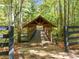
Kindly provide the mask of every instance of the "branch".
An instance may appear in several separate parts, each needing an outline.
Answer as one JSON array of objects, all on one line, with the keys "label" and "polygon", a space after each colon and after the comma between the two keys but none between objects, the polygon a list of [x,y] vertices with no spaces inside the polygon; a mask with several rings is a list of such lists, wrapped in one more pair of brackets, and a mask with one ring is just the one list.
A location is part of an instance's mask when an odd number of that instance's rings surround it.
[{"label": "branch", "polygon": [[[20,13],[22,10],[22,5],[24,1],[25,0],[21,0],[20,4],[21,2],[20,9],[15,15],[14,17],[16,20],[16,18]],[[16,10],[15,9],[15,11],[16,11]]]}]

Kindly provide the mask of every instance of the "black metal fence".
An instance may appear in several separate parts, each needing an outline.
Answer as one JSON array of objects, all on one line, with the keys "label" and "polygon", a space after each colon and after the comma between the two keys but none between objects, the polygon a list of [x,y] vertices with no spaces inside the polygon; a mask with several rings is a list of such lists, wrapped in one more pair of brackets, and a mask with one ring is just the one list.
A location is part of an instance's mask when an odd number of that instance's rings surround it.
[{"label": "black metal fence", "polygon": [[1,41],[2,40],[4,40],[4,38],[9,38],[8,39],[8,42],[6,42],[7,39],[5,39],[4,43],[3,41],[2,43],[0,42],[0,47],[2,48],[7,47],[9,48],[8,51],[3,51],[3,49],[0,53],[0,56],[5,55],[9,55],[9,59],[13,59],[14,57],[14,46],[13,48],[14,40],[14,27],[12,26],[0,26],[0,31],[5,30],[6,31],[7,29],[8,33],[6,34],[1,34],[0,37],[1,39],[0,40]]},{"label": "black metal fence", "polygon": [[[69,50],[69,46],[79,44],[79,40],[78,42],[79,39],[79,36],[71,36],[74,34],[79,34],[79,26],[64,26],[64,41],[65,51],[68,52]],[[77,29],[77,30],[76,31],[76,29]]]}]

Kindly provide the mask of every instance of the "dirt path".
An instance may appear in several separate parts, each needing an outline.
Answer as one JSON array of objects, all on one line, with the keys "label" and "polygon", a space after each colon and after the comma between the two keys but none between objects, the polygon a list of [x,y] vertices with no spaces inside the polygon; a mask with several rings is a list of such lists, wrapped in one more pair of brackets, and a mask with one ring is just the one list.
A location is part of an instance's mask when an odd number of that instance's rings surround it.
[{"label": "dirt path", "polygon": [[25,45],[22,44],[15,47],[15,59],[79,59],[79,50],[70,50],[70,52],[69,53],[65,53],[64,50],[54,45],[48,45],[44,46],[36,45],[32,45],[28,46],[30,45],[27,45],[23,44]]},{"label": "dirt path", "polygon": [[[14,59],[79,59],[79,49],[75,50],[70,50],[70,51],[71,52],[67,53],[64,52],[64,48],[62,44],[57,45],[59,46],[48,44],[50,45],[47,44],[43,46],[39,44],[16,44],[14,48]],[[9,59],[9,56],[0,56],[0,59]],[[9,50],[7,48],[4,50]],[[3,50],[1,47],[0,50]],[[77,45],[76,47],[78,47]],[[73,48],[75,49],[75,47]]]}]

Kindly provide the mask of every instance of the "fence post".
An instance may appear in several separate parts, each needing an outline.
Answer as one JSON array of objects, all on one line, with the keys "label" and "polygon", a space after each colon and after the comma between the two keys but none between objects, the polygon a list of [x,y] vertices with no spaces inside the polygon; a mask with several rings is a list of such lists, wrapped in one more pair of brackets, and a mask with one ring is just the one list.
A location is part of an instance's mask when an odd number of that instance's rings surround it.
[{"label": "fence post", "polygon": [[65,52],[68,52],[68,26],[64,26],[64,40]]},{"label": "fence post", "polygon": [[9,59],[14,59],[14,27],[13,26],[9,26]]}]

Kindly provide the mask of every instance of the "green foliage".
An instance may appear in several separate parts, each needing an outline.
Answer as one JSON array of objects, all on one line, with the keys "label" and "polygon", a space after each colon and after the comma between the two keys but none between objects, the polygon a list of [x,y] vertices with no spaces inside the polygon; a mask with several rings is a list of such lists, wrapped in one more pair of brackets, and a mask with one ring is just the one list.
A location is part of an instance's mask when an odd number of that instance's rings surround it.
[{"label": "green foliage", "polygon": [[[21,23],[21,18],[23,19],[23,23],[22,24],[26,21],[29,22],[35,18],[39,15],[40,15],[44,16],[47,20],[51,22],[55,25],[57,26],[57,30],[56,28],[53,32],[55,36],[57,34],[62,35],[63,33],[62,34],[63,30],[63,26],[65,25],[78,26],[79,24],[79,0],[41,0],[43,2],[39,4],[36,4],[38,3],[34,0],[24,0],[22,4],[22,8],[21,5],[21,1],[19,0],[13,0],[12,3],[12,10],[13,16],[17,16],[13,18],[15,21],[14,23],[16,28],[17,25],[18,29],[21,29],[19,28]],[[2,26],[9,25],[9,21],[8,16],[10,16],[8,7],[10,3],[10,0],[0,0],[0,26]],[[21,16],[20,18],[20,14],[22,14],[22,18]],[[63,2],[65,1],[65,3]],[[21,12],[20,10],[21,8]],[[38,1],[39,3],[39,0]]]}]

